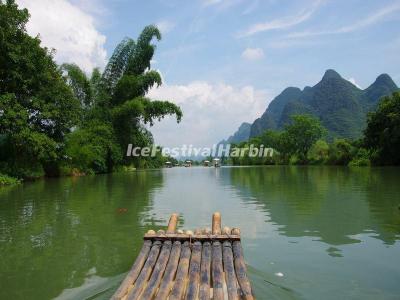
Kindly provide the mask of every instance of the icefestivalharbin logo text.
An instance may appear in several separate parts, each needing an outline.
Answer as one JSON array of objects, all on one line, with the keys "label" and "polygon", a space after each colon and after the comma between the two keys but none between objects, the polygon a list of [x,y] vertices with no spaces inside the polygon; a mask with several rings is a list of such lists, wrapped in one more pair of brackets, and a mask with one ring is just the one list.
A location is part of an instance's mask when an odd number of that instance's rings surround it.
[{"label": "icefestivalharbin logo text", "polygon": [[251,144],[241,148],[233,147],[229,144],[222,144],[214,145],[211,147],[195,147],[192,145],[187,145],[185,144],[180,147],[175,147],[171,148],[167,147],[162,148],[162,147],[154,145],[147,147],[136,147],[131,144],[129,144],[127,148],[126,157],[156,157],[160,152],[162,156],[181,157],[190,157],[194,156],[213,157],[246,157],[244,156],[253,157],[272,157],[274,153],[274,150],[263,145],[255,145]]}]

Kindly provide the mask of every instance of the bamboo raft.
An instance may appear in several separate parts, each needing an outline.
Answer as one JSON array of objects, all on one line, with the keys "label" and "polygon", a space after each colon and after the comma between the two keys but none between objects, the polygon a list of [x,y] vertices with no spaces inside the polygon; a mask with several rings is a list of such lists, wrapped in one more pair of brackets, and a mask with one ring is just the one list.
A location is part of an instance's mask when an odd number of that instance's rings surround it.
[{"label": "bamboo raft", "polygon": [[143,247],[131,269],[111,299],[115,300],[152,299],[168,299],[172,300],[185,299],[198,299],[202,300],[217,299],[244,299],[249,300],[254,299],[244,260],[239,228],[224,227],[221,231],[221,217],[219,213],[214,213],[212,219],[212,229],[189,231],[176,230],[178,215],[172,214],[166,231],[160,229],[157,233],[151,229],[145,234]]}]

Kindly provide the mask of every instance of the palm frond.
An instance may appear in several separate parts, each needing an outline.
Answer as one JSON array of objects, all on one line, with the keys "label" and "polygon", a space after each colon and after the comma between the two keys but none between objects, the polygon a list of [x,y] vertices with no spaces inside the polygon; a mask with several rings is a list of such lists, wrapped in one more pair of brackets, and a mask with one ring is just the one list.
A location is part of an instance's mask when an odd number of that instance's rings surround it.
[{"label": "palm frond", "polygon": [[115,49],[102,75],[102,79],[101,80],[102,84],[110,94],[112,94],[117,83],[124,73],[128,63],[128,61],[134,51],[135,47],[135,43],[133,39],[129,38],[124,38],[118,45]]},{"label": "palm frond", "polygon": [[145,70],[150,68],[150,62],[153,57],[156,47],[154,44],[151,44],[151,40],[155,37],[158,41],[161,40],[161,34],[158,28],[153,25],[149,25],[144,28],[137,41],[136,46],[134,51],[129,59],[128,64],[126,71],[126,75],[139,75],[146,71]]}]

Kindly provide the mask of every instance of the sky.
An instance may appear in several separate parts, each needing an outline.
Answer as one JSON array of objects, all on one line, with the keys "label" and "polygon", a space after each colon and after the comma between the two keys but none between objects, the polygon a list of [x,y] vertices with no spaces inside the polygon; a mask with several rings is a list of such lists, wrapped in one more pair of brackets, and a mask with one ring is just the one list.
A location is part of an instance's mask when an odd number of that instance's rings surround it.
[{"label": "sky", "polygon": [[155,42],[157,49],[152,62],[152,68],[161,72],[164,85],[149,92],[148,98],[172,101],[181,107],[184,115],[181,123],[177,124],[174,118],[167,117],[150,128],[157,144],[169,147],[176,147],[184,144],[199,147],[209,146],[229,137],[244,122],[252,122],[264,112],[270,101],[289,85],[302,88],[316,84],[322,77],[326,69],[334,69],[347,79],[363,89],[369,86],[380,73],[388,73],[399,86],[400,80],[400,0],[306,0],[302,1],[270,0],[155,0],[143,1],[121,0],[17,0],[18,4],[29,9],[32,16],[26,28],[31,35],[40,34],[43,45],[56,50],[55,58],[58,63],[69,62],[76,63],[89,74],[94,67],[104,68],[116,45],[126,36],[136,39],[145,25],[154,24],[158,26],[163,36],[160,42]]}]

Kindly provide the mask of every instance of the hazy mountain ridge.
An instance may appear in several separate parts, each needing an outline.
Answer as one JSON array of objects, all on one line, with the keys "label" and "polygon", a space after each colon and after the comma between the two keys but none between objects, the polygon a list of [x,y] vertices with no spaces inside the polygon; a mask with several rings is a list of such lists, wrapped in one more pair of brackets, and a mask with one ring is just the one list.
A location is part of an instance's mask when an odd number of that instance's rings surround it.
[{"label": "hazy mountain ridge", "polygon": [[237,131],[226,140],[221,141],[220,143],[223,144],[238,143],[244,141],[248,139],[250,135],[251,124],[246,122],[243,122],[240,126]]},{"label": "hazy mountain ridge", "polygon": [[235,142],[240,142],[259,135],[264,131],[268,129],[274,130],[283,128],[286,123],[290,121],[290,116],[294,114],[302,114],[306,113],[316,116],[328,130],[331,138],[337,137],[354,138],[360,137],[366,123],[366,117],[368,112],[375,108],[380,98],[390,94],[399,89],[388,74],[380,74],[373,83],[365,89],[361,89],[350,82],[341,77],[336,71],[329,69],[318,83],[312,87],[307,86],[302,90],[296,87],[289,87],[285,89],[276,97],[272,100],[263,114],[252,123],[248,137],[244,135],[240,135],[241,140],[236,138]]}]

